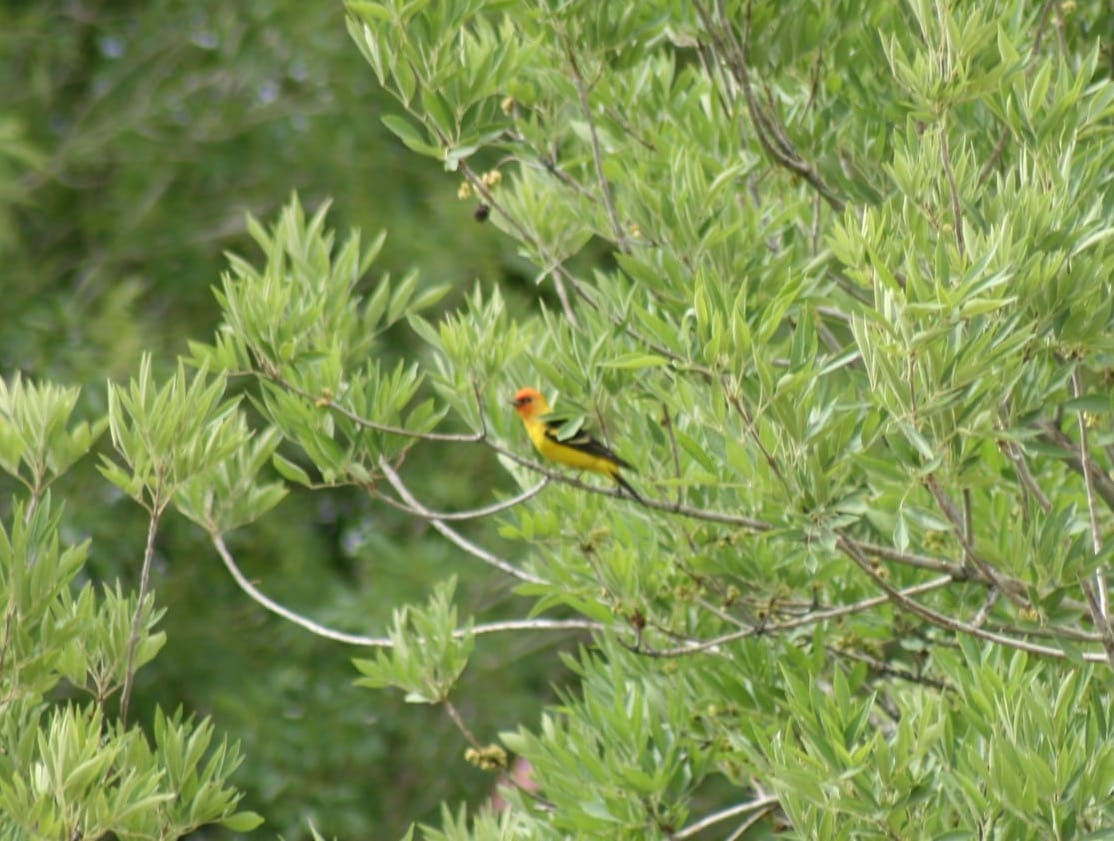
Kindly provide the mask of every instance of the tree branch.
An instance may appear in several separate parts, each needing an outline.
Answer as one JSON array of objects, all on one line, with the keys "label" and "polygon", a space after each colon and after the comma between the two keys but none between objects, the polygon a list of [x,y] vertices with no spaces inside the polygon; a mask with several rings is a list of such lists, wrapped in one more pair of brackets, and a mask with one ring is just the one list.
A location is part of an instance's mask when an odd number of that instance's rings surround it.
[{"label": "tree branch", "polygon": [[677,832],[673,833],[669,836],[670,841],[684,841],[717,824],[746,814],[756,812],[762,815],[777,807],[779,801],[777,797],[770,795],[762,795],[751,801],[733,806],[711,814]]},{"label": "tree branch", "polygon": [[[892,587],[862,555],[852,543],[841,536],[837,539],[837,544],[875,583],[893,602],[907,611],[936,626],[955,633],[964,634],[1026,652],[1059,660],[1069,659],[1065,651],[1031,643],[980,628],[974,625],[954,619],[917,603],[904,593]],[[1080,655],[1083,660],[1090,662],[1102,662],[1105,658],[1105,653],[1085,652]]]},{"label": "tree branch", "polygon": [[530,583],[548,585],[549,581],[519,569],[485,549],[473,543],[449,526],[423,505],[414,497],[399,475],[384,456],[380,455],[377,464],[389,482],[405,503],[411,507],[417,514],[425,519],[441,534],[469,554],[511,576]]},{"label": "tree branch", "polygon": [[[219,532],[209,532],[210,539],[225,566],[241,590],[264,609],[320,637],[347,644],[365,647],[389,648],[394,645],[389,638],[352,634],[329,628],[284,606],[267,596],[248,580],[236,563]],[[470,629],[456,629],[452,636],[459,639],[467,634],[480,635],[495,633],[531,631],[605,631],[610,626],[590,620],[534,618],[525,620],[510,620],[477,625]]]}]

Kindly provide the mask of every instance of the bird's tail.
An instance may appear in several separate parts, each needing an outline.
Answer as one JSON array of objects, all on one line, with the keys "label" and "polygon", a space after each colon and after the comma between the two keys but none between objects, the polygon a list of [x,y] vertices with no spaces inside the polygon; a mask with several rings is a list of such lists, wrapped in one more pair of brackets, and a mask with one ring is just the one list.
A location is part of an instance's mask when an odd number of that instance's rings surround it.
[{"label": "bird's tail", "polygon": [[615,470],[612,474],[612,476],[620,487],[628,493],[637,501],[645,505],[645,501],[624,478],[618,470]]}]

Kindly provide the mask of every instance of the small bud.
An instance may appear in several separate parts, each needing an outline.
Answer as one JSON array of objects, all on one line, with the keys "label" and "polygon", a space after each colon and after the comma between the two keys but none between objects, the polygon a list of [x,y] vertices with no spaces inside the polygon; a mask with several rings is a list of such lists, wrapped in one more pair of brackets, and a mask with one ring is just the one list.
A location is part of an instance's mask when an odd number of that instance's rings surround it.
[{"label": "small bud", "polygon": [[471,764],[483,770],[490,771],[506,769],[508,762],[508,758],[505,750],[497,745],[489,745],[478,749],[470,748],[465,751],[465,760]]}]

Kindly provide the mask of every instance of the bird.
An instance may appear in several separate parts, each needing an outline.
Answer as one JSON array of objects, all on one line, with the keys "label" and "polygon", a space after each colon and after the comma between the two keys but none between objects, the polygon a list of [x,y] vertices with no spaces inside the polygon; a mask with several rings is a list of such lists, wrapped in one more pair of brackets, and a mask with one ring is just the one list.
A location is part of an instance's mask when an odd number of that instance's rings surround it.
[{"label": "bird", "polygon": [[622,469],[634,471],[634,467],[581,428],[560,434],[566,423],[560,419],[549,417],[551,410],[546,398],[537,388],[523,387],[515,393],[512,403],[537,451],[544,457],[578,470],[586,470],[608,476],[640,503],[645,502],[621,474]]}]

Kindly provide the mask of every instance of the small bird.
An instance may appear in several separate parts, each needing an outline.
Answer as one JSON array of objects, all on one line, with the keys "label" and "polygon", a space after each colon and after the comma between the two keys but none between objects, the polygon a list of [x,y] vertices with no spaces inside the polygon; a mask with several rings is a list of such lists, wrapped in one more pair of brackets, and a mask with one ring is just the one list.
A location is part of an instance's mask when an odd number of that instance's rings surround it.
[{"label": "small bird", "polygon": [[562,436],[559,432],[565,424],[559,419],[546,417],[551,411],[548,402],[542,393],[535,388],[525,386],[515,394],[512,404],[522,420],[528,434],[537,451],[544,457],[578,470],[587,470],[608,476],[637,501],[645,502],[621,474],[621,469],[635,470],[632,466],[582,429],[578,428]]}]

